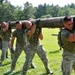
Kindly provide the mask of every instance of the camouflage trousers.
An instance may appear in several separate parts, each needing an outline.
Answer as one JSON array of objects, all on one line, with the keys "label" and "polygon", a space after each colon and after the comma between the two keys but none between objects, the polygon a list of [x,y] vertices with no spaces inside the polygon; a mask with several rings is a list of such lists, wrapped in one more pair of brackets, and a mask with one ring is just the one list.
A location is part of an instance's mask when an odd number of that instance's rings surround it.
[{"label": "camouflage trousers", "polygon": [[0,48],[2,51],[2,40],[0,40]]},{"label": "camouflage trousers", "polygon": [[36,52],[41,59],[44,65],[46,70],[49,68],[48,65],[48,60],[45,49],[41,46],[43,45],[40,45],[36,47],[32,46],[34,45],[29,45],[27,49],[28,53],[27,52],[26,60],[24,64],[23,69],[21,75],[26,75],[27,71],[32,60],[35,55]]},{"label": "camouflage trousers", "polygon": [[1,62],[4,61],[4,60],[6,56],[6,52],[7,52],[10,45],[8,41],[2,41],[2,53],[1,58]]},{"label": "camouflage trousers", "polygon": [[67,52],[63,52],[63,56],[62,65],[62,70],[63,74],[61,75],[71,75],[72,69],[72,67],[75,71],[75,54],[71,54]]},{"label": "camouflage trousers", "polygon": [[[2,50],[2,40],[0,40],[0,50]],[[1,57],[0,57],[1,60]],[[1,56],[1,55],[0,55]]]},{"label": "camouflage trousers", "polygon": [[[25,46],[20,46],[19,43],[16,47],[15,52],[11,65],[11,70],[13,71],[15,69],[16,63],[19,57],[23,50],[24,50],[24,52],[26,55],[26,57],[28,52]],[[32,66],[32,61],[31,64]],[[28,58],[27,57],[27,59],[28,59]]]}]

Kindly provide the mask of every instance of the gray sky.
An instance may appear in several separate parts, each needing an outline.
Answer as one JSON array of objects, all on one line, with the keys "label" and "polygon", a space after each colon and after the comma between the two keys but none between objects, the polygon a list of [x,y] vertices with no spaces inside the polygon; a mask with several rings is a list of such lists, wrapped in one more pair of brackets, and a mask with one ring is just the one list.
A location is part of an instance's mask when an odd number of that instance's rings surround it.
[{"label": "gray sky", "polygon": [[16,6],[19,5],[19,6],[23,6],[24,3],[28,1],[30,4],[31,2],[33,6],[38,6],[40,4],[44,4],[45,3],[50,5],[54,4],[52,5],[56,5],[59,4],[57,5],[62,6],[73,3],[75,4],[75,0],[9,0],[11,3],[12,4]]}]

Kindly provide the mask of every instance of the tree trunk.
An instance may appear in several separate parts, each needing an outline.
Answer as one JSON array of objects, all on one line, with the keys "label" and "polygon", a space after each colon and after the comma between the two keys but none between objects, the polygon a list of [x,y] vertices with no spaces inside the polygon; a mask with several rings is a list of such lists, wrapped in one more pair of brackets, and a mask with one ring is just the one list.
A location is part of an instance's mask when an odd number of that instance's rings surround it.
[{"label": "tree trunk", "polygon": [[[44,28],[60,28],[64,27],[63,22],[63,18],[65,17],[53,17],[55,18],[51,18],[39,19],[34,19],[30,21],[33,23],[37,22],[37,24],[38,22],[37,27]],[[16,26],[15,22],[17,21],[11,21],[10,23],[10,27],[14,28]],[[21,20],[21,21],[23,25],[24,28],[25,26],[25,24],[27,20]],[[74,20],[73,21],[75,22],[75,16],[72,16],[72,17]]]}]

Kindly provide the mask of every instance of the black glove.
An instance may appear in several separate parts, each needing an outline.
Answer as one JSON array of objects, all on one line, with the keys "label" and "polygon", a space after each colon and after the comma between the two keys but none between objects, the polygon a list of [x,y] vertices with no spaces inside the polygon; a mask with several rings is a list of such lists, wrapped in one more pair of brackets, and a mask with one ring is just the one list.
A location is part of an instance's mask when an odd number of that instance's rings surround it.
[{"label": "black glove", "polygon": [[38,28],[39,32],[38,30],[39,35],[42,31],[42,28]]},{"label": "black glove", "polygon": [[37,28],[40,21],[40,19],[37,19],[35,22]]}]

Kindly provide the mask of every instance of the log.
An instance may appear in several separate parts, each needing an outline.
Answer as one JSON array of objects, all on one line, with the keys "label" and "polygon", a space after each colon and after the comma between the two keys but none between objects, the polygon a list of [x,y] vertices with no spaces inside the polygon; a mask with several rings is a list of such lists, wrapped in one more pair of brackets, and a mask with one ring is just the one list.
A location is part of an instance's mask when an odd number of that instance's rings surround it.
[{"label": "log", "polygon": [[[44,28],[60,28],[64,27],[63,22],[63,18],[65,17],[55,17],[51,18],[47,18],[41,19],[37,19],[29,20],[33,23],[35,23],[37,21],[38,22],[37,27]],[[16,21],[11,21],[10,23],[10,27],[15,28],[16,24],[15,25]],[[27,20],[19,20],[22,22],[23,26],[24,28],[25,26],[25,24]],[[71,16],[71,18],[73,18],[75,20],[75,16]],[[75,22],[75,21],[74,21],[74,22]]]}]

